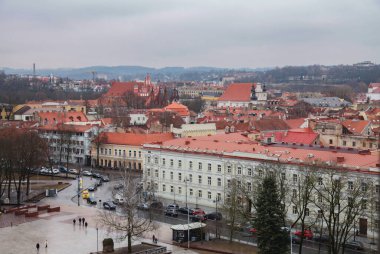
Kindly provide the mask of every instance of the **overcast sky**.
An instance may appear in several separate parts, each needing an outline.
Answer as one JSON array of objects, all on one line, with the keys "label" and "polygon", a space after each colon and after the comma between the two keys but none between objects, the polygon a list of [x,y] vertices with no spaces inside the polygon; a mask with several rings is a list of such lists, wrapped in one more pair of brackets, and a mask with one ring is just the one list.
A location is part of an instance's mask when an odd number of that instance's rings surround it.
[{"label": "overcast sky", "polygon": [[350,64],[365,60],[380,64],[380,0],[374,0],[23,0],[0,0],[0,66],[31,68],[33,62],[40,68],[75,67],[99,65],[115,66],[120,65],[137,65],[153,67],[178,66],[254,67],[319,64]]}]

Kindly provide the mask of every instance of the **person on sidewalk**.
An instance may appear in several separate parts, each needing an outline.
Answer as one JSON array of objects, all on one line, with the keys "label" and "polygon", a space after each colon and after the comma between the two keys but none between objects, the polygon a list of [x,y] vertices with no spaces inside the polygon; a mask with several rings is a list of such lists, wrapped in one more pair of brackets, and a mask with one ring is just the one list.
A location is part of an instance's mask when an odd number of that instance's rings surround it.
[{"label": "person on sidewalk", "polygon": [[73,224],[75,227],[76,222],[75,218],[74,220],[73,218]]},{"label": "person on sidewalk", "polygon": [[38,242],[36,245],[37,253],[39,253],[39,250],[40,246]]},{"label": "person on sidewalk", "polygon": [[82,220],[83,226],[85,222],[85,218],[83,216]]},{"label": "person on sidewalk", "polygon": [[152,238],[152,242],[155,243],[155,235],[153,235]]},{"label": "person on sidewalk", "polygon": [[79,217],[79,227],[81,225],[82,221],[81,217],[80,219]]},{"label": "person on sidewalk", "polygon": [[48,246],[48,242],[49,241],[45,240],[45,248],[49,247]]}]

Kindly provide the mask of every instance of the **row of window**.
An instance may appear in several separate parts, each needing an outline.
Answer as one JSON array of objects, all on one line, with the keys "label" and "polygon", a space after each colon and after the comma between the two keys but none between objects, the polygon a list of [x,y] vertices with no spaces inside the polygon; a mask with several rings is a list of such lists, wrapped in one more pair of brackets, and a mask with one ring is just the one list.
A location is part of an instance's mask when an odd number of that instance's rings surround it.
[{"label": "row of window", "polygon": [[[114,149],[114,156],[125,157],[126,157],[126,150],[116,149]],[[103,155],[112,155],[112,149],[102,148],[100,148],[100,154]],[[137,157],[137,151],[133,151],[133,156],[133,157]],[[141,151],[138,151],[138,156],[140,159],[142,155]],[[129,157],[132,157],[132,152],[130,149],[129,152]]]},{"label": "row of window", "polygon": [[52,139],[46,138],[45,138],[48,144],[49,143],[53,143],[53,144],[57,143],[65,146],[69,145],[73,145],[82,146],[84,145],[84,141],[70,140],[65,140],[50,138]]},{"label": "row of window", "polygon": [[118,168],[126,168],[128,165],[128,168],[133,169],[137,169],[141,170],[142,168],[142,164],[140,163],[133,162],[128,162],[128,164],[124,161],[118,161],[106,160],[100,159],[99,162],[100,166]]},{"label": "row of window", "polygon": [[[194,192],[194,189],[193,188],[189,188],[189,196],[194,196],[194,193],[195,193],[197,198],[203,198],[203,192],[202,190],[198,190],[197,192]],[[174,185],[173,187],[171,184],[169,191],[170,189],[170,193],[177,194],[181,195],[182,193],[182,187],[178,187],[176,192]],[[219,201],[221,200],[221,193],[217,193],[215,198]],[[207,197],[208,199],[212,199],[212,194],[209,190],[207,193]],[[162,191],[165,192],[167,191],[166,186],[164,183],[162,186]]]}]

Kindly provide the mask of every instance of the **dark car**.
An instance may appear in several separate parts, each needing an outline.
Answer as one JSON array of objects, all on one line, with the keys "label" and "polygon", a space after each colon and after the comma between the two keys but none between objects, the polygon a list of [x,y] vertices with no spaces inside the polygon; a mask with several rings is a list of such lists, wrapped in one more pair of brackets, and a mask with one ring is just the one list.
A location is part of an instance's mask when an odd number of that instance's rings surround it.
[{"label": "dark car", "polygon": [[329,241],[329,236],[324,234],[321,235],[319,234],[316,235],[315,234],[313,239],[318,242],[324,243],[328,243]]},{"label": "dark car", "polygon": [[150,205],[150,208],[156,210],[160,210],[164,207],[163,206],[162,202],[156,201],[154,203],[153,201]]},{"label": "dark car", "polygon": [[222,214],[218,212],[214,212],[204,215],[205,218],[209,220],[222,220]]},{"label": "dark car", "polygon": [[65,167],[61,165],[59,166],[58,167],[59,171],[63,173],[67,173],[68,171],[69,170]]},{"label": "dark car", "polygon": [[103,182],[109,182],[110,181],[108,177],[106,176],[101,175],[100,178]]},{"label": "dark car", "polygon": [[100,178],[96,183],[97,186],[102,186],[102,180]]},{"label": "dark car", "polygon": [[95,178],[101,178],[101,175],[98,173],[92,173],[92,176]]},{"label": "dark car", "polygon": [[178,215],[178,213],[176,209],[168,208],[170,209],[166,209],[165,211],[165,215],[168,216],[177,217]]},{"label": "dark car", "polygon": [[364,246],[362,242],[356,241],[350,241],[346,243],[345,246],[347,249],[362,250],[364,249]]},{"label": "dark car", "polygon": [[178,212],[184,214],[188,214],[192,215],[193,214],[193,210],[187,207],[180,207],[178,210]]},{"label": "dark car", "polygon": [[96,205],[97,203],[96,199],[92,197],[88,197],[90,198],[87,198],[87,203],[92,205]]},{"label": "dark car", "polygon": [[95,185],[93,186],[88,187],[88,191],[92,192],[96,190],[97,190],[97,186]]},{"label": "dark car", "polygon": [[143,210],[149,210],[149,205],[146,203],[141,203],[139,204],[138,204],[137,208]]},{"label": "dark car", "polygon": [[201,215],[197,214],[199,215],[195,215],[191,216],[191,221],[194,222],[202,222],[207,220],[207,218],[205,216]]},{"label": "dark car", "polygon": [[119,190],[124,188],[124,184],[120,183],[114,186],[115,191],[116,190]]},{"label": "dark car", "polygon": [[104,202],[103,205],[104,209],[112,210],[116,210],[116,205],[115,205],[110,201],[106,201],[108,202]]}]

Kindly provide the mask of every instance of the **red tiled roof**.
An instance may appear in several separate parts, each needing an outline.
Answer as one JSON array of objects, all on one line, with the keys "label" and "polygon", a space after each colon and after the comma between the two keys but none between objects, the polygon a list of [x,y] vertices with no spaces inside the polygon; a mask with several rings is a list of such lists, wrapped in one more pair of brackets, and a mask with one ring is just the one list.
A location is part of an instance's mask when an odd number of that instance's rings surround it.
[{"label": "red tiled roof", "polygon": [[380,83],[370,83],[369,88],[375,88],[380,87]]},{"label": "red tiled roof", "polygon": [[222,96],[217,100],[221,101],[251,101],[251,90],[252,86],[256,87],[256,83],[232,83],[234,84],[230,84],[224,92]]},{"label": "red tiled roof", "polygon": [[93,127],[93,125],[83,125],[67,124],[49,125],[51,124],[47,125],[41,126],[38,127],[39,130],[54,131],[74,132],[83,132],[87,131]]},{"label": "red tiled roof", "polygon": [[254,129],[261,131],[267,131],[282,130],[286,130],[290,129],[286,122],[284,120],[278,119],[262,119],[254,121],[253,122]]},{"label": "red tiled roof", "polygon": [[289,119],[285,120],[286,124],[292,129],[298,128],[302,127],[300,126],[305,123],[305,118],[300,118],[296,119]]},{"label": "red tiled roof", "polygon": [[348,129],[348,130],[354,134],[363,134],[364,129],[369,125],[370,121],[362,120],[346,120],[342,122],[342,125]]},{"label": "red tiled roof", "polygon": [[88,120],[86,116],[83,112],[69,111],[67,112],[38,112],[38,116],[40,117],[40,122],[41,124],[45,124],[45,119],[47,120],[47,124],[56,124],[70,122],[87,122]]},{"label": "red tiled roof", "polygon": [[103,143],[109,144],[128,145],[141,146],[144,144],[149,143],[162,142],[170,140],[174,138],[172,133],[168,133],[146,134],[126,133],[106,132],[102,132],[100,138],[105,141]]},{"label": "red tiled roof", "polygon": [[[373,153],[367,155],[345,151],[335,151],[328,149],[314,149],[307,147],[300,148],[298,147],[289,147],[278,145],[272,145],[264,146],[250,140],[239,133],[231,133],[229,134],[218,134],[210,136],[201,136],[194,138],[182,138],[165,141],[159,148],[162,149],[178,152],[213,154],[215,156],[232,156],[241,157],[245,153],[247,158],[280,161],[286,163],[312,163],[313,161],[320,162],[330,162],[341,166],[344,164],[349,167],[360,167],[364,168],[375,167],[378,162],[379,153]],[[338,161],[338,157],[343,157],[343,161]],[[159,149],[157,148],[148,148],[151,149]],[[238,152],[238,154],[233,153]]]},{"label": "red tiled roof", "polygon": [[294,144],[292,143],[299,144],[310,145],[314,144],[314,141],[318,138],[318,134],[316,133],[306,132],[288,131],[286,135],[283,137],[282,142],[290,144]]},{"label": "red tiled roof", "polygon": [[[129,91],[133,91],[135,85],[139,85],[139,83],[137,82],[113,82],[110,89],[108,91],[104,96],[107,97],[118,97],[122,96],[128,92]],[[141,81],[140,84],[142,84]]]},{"label": "red tiled roof", "polygon": [[173,103],[169,105],[164,108],[166,110],[168,110],[176,112],[181,116],[183,117],[185,116],[189,116],[190,114],[190,113],[187,106],[184,105],[176,102],[173,102]]}]

